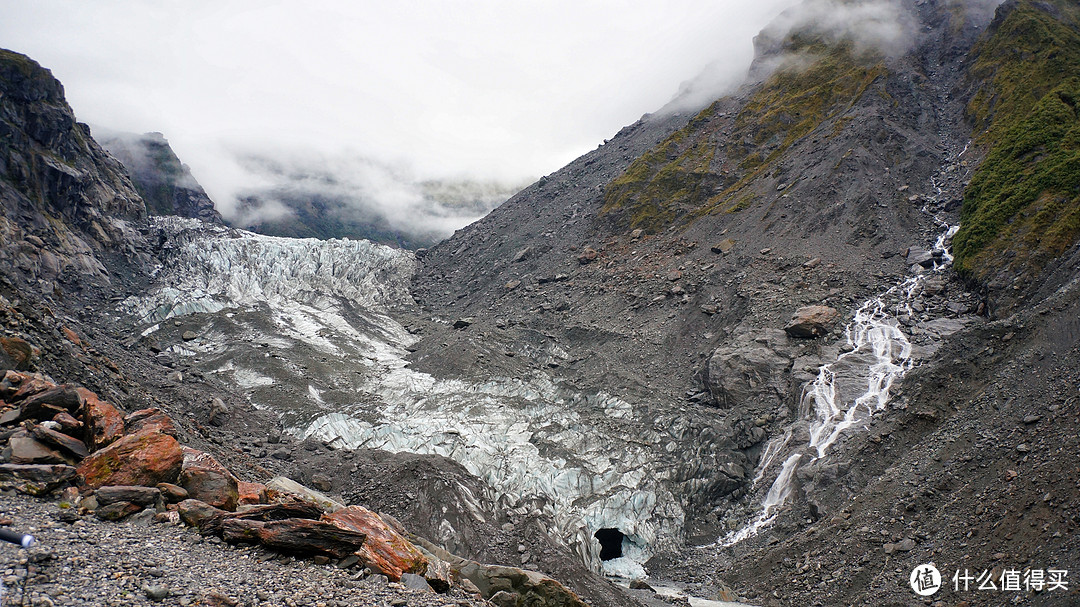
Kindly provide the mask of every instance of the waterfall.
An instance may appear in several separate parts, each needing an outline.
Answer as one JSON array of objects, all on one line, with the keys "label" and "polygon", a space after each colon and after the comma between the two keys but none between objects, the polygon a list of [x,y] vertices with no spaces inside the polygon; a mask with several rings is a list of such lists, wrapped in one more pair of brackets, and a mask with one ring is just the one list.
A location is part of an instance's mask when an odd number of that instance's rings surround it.
[{"label": "waterfall", "polygon": [[[910,304],[922,282],[929,276],[943,271],[954,261],[948,246],[959,227],[934,216],[942,231],[936,239],[932,250],[941,257],[929,272],[920,272],[861,305],[845,329],[846,347],[834,362],[821,366],[815,380],[804,387],[798,416],[809,424],[809,442],[787,457],[761,504],[759,514],[746,525],[718,540],[721,545],[730,546],[755,535],[774,521],[778,509],[790,495],[795,471],[806,455],[808,463],[825,457],[829,449],[845,431],[853,427],[866,427],[871,416],[886,407],[892,386],[912,367],[912,345],[899,326],[896,314],[911,312]],[[774,461],[788,446],[792,439],[791,428],[771,440],[763,453],[759,470],[751,485],[751,491],[763,479]]]}]

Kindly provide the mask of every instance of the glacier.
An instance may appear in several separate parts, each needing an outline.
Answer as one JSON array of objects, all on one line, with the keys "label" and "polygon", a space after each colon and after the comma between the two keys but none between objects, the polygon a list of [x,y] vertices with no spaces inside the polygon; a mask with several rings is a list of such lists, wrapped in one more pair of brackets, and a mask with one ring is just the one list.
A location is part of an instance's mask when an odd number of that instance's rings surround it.
[{"label": "glacier", "polygon": [[[299,438],[316,438],[338,448],[368,448],[445,456],[458,462],[522,514],[538,510],[555,520],[554,535],[594,569],[618,577],[644,577],[643,564],[654,552],[682,545],[687,494],[706,490],[716,472],[699,454],[721,452],[730,429],[638,407],[608,393],[582,393],[541,371],[483,381],[436,377],[408,368],[407,348],[418,339],[394,318],[395,311],[416,308],[408,289],[417,262],[412,253],[364,241],[299,239],[270,237],[179,218],[157,218],[152,221],[162,243],[154,290],[119,303],[137,332],[151,336],[167,323],[199,324],[198,338],[173,346],[173,351],[197,358],[203,369],[243,391],[256,407],[277,413],[287,433]],[[615,527],[624,534],[622,558],[602,562],[595,530]],[[725,462],[724,471],[736,475],[743,470],[739,462]]]}]

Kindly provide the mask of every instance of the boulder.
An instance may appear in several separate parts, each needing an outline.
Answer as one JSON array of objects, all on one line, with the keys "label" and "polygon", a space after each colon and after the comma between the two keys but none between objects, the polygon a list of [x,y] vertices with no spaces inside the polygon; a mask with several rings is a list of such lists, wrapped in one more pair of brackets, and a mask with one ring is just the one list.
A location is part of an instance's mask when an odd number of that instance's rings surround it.
[{"label": "boulder", "polygon": [[907,250],[905,258],[908,264],[916,264],[926,268],[932,268],[935,260],[932,252],[927,250],[915,247],[911,247]]},{"label": "boulder", "polygon": [[735,241],[729,238],[720,241],[711,247],[710,249],[713,253],[720,254],[724,254],[730,251],[735,245]]},{"label": "boulder", "polygon": [[238,505],[251,505],[266,504],[268,501],[266,484],[239,481],[237,486],[238,494]]},{"label": "boulder", "polygon": [[143,510],[143,507],[135,503],[124,501],[118,501],[103,505],[99,505],[94,510],[94,515],[101,520],[116,521],[120,520],[130,515]]},{"label": "boulder", "polygon": [[189,448],[182,447],[183,459],[179,483],[188,493],[190,498],[199,500],[218,508],[230,511],[235,510],[238,502],[238,479],[224,466],[208,453]]},{"label": "boulder", "polygon": [[174,484],[168,483],[159,483],[156,487],[161,493],[164,499],[168,503],[177,503],[189,498],[188,492],[184,488]]},{"label": "boulder", "polygon": [[18,403],[33,395],[55,387],[55,384],[35,374],[22,374],[23,381],[18,384],[17,390],[10,395],[7,399],[9,403]]},{"label": "boulder", "polygon": [[8,443],[11,450],[11,462],[15,464],[67,464],[72,463],[58,451],[33,438],[29,433],[21,430],[9,438]]},{"label": "boulder", "polygon": [[834,308],[826,306],[809,306],[798,309],[784,330],[790,337],[809,338],[819,337],[827,334],[840,318],[839,312]]},{"label": "boulder", "polygon": [[540,573],[516,568],[482,564],[471,561],[464,561],[460,567],[461,574],[478,587],[483,595],[490,599],[502,592],[519,595],[522,604],[550,607],[588,607],[574,592],[557,581]]},{"label": "boulder", "polygon": [[22,339],[17,337],[0,337],[0,348],[6,356],[7,361],[11,366],[10,368],[21,371],[29,370],[34,354],[34,348],[29,343]]},{"label": "boulder", "polygon": [[133,412],[123,418],[123,425],[126,433],[136,433],[147,429],[151,429],[171,436],[178,437],[177,429],[172,419],[158,408],[148,408]]},{"label": "boulder", "polygon": [[37,440],[43,443],[60,449],[80,459],[89,456],[89,452],[83,442],[65,434],[42,425],[36,425],[31,432],[32,436]]},{"label": "boulder", "polygon": [[533,251],[532,247],[524,247],[516,252],[512,258],[512,263],[516,263],[521,262],[527,259],[532,255]]},{"label": "boulder", "polygon": [[202,530],[208,521],[220,516],[228,513],[196,499],[185,499],[177,504],[177,511],[182,521],[189,526]]},{"label": "boulder", "polygon": [[162,493],[158,488],[139,486],[105,486],[97,489],[94,494],[99,506],[120,502],[127,502],[135,504],[141,507],[154,507],[158,509],[163,509]]},{"label": "boulder", "polygon": [[322,555],[338,559],[343,558],[359,550],[365,541],[365,534],[344,528],[325,521],[297,518],[293,518],[268,522],[236,518],[225,520],[223,527],[223,538],[230,542],[249,542],[258,543],[273,549],[309,555]]},{"label": "boulder", "polygon": [[59,412],[51,419],[58,423],[60,431],[70,436],[78,436],[82,434],[84,428],[84,424],[67,412]]},{"label": "boulder", "polygon": [[68,486],[75,482],[78,476],[77,470],[73,467],[66,465],[36,465],[0,464],[0,489],[13,489],[22,493],[37,496],[45,496],[60,488]]},{"label": "boulder", "polygon": [[448,592],[453,582],[454,575],[450,564],[431,555],[425,555],[428,565],[423,575],[429,586],[437,592],[442,593]]},{"label": "boulder", "polygon": [[781,340],[787,341],[782,331],[769,330],[755,336],[744,335],[732,340],[731,345],[719,347],[709,357],[702,375],[704,385],[715,405],[724,408],[736,407],[748,403],[771,411],[790,400],[792,392],[790,374],[792,359],[786,349],[780,345]]},{"label": "boulder", "polygon": [[312,502],[328,512],[332,512],[344,508],[343,504],[313,489],[309,488],[286,477],[279,476],[272,479],[266,483],[268,497],[269,501],[280,501],[292,496],[297,497],[304,501]]},{"label": "boulder", "polygon": [[229,409],[222,399],[216,397],[211,400],[209,417],[209,421],[212,425],[221,426],[225,421],[229,413]]},{"label": "boulder", "polygon": [[367,540],[357,553],[368,568],[385,575],[392,581],[399,581],[403,573],[424,574],[428,564],[423,554],[409,541],[386,524],[378,514],[359,506],[349,506],[322,517],[324,520],[345,528],[367,535]]},{"label": "boulder", "polygon": [[228,520],[253,520],[265,522],[292,518],[319,519],[323,513],[322,509],[313,503],[294,500],[288,500],[282,503],[252,507],[238,512],[229,512],[218,509],[208,518],[202,521],[199,526],[201,531],[208,534],[222,534],[224,522]]},{"label": "boulder", "polygon": [[598,258],[599,254],[596,250],[588,246],[582,253],[577,256],[577,260],[579,264],[584,265],[594,262]]},{"label": "boulder", "polygon": [[105,401],[100,400],[97,395],[89,390],[79,387],[78,391],[83,400],[82,417],[87,434],[86,441],[92,452],[107,446],[121,438],[124,434],[124,422],[123,417],[113,405]]},{"label": "boulder", "polygon": [[52,419],[57,413],[64,412],[73,413],[79,411],[83,403],[82,398],[76,387],[65,384],[44,390],[26,398],[20,404],[23,419],[34,419],[43,420]]},{"label": "boulder", "polygon": [[80,463],[78,470],[82,476],[84,487],[96,488],[108,485],[131,485],[154,486],[162,482],[175,482],[180,472],[183,461],[183,455],[180,445],[174,437],[150,430],[126,436],[104,448],[94,452]]},{"label": "boulder", "polygon": [[433,590],[429,585],[424,577],[416,574],[409,573],[405,573],[401,578],[400,582],[406,589],[424,592],[432,592]]},{"label": "boulder", "polygon": [[0,425],[10,425],[15,423],[21,419],[21,409],[17,407],[16,408],[10,409],[0,414]]}]

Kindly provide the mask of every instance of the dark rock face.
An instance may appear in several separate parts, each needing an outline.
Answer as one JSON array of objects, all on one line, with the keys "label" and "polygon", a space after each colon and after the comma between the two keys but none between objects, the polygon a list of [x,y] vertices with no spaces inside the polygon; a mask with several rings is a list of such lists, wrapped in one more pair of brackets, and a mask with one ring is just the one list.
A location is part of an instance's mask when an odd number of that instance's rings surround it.
[{"label": "dark rock face", "polygon": [[175,215],[179,217],[192,217],[220,225],[221,217],[214,207],[214,203],[195,179],[187,165],[182,163],[161,133],[148,133],[142,134],[104,132],[96,135],[97,142],[122,163],[131,177],[136,189],[146,203],[147,213],[151,215]]},{"label": "dark rock face", "polygon": [[146,204],[147,212],[151,215],[172,215],[199,219],[213,223],[221,223],[222,219],[208,195],[191,173],[188,167],[182,163],[162,134],[154,132],[140,135],[127,133],[103,132],[94,135],[104,149],[121,161],[128,172],[134,185]]},{"label": "dark rock face", "polygon": [[732,345],[717,348],[710,356],[703,375],[704,383],[715,404],[724,408],[753,404],[768,412],[775,411],[779,406],[792,404],[792,391],[791,369],[793,358],[792,347],[788,345],[783,332],[774,329],[765,331],[757,335],[745,335],[740,339],[734,339]]},{"label": "dark rock face", "polygon": [[143,219],[147,215],[144,203],[127,178],[122,166],[97,145],[85,124],[78,123],[64,98],[63,86],[48,71],[26,56],[0,49],[0,223],[4,227],[0,236],[0,267],[7,273],[18,270],[26,277],[48,281],[79,276],[102,280],[108,275],[101,257],[110,251],[135,260],[131,242],[137,237],[125,222]]}]

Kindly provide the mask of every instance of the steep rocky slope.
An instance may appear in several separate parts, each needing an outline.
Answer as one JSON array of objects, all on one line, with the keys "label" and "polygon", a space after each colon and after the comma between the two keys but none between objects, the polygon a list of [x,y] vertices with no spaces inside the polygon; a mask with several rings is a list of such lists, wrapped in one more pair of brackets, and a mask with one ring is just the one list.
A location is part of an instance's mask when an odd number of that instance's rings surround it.
[{"label": "steep rocky slope", "polygon": [[171,215],[201,219],[208,222],[221,223],[221,217],[207,194],[188,169],[179,159],[163,135],[159,133],[138,134],[113,132],[102,129],[95,137],[102,147],[119,160],[128,171],[133,184],[146,204],[148,213],[152,215]]},{"label": "steep rocky slope", "polygon": [[[931,602],[1071,604],[1076,590],[952,591],[952,572],[1077,569],[1076,451],[1080,261],[1075,224],[1073,69],[1077,35],[1076,9],[1068,2],[907,0],[890,2],[808,2],[780,19],[757,38],[758,58],[744,87],[696,112],[668,108],[642,119],[429,251],[413,254],[363,242],[272,238],[171,217],[147,222],[130,185],[91,141],[65,161],[90,175],[67,195],[81,214],[34,193],[33,180],[12,180],[11,224],[23,230],[17,211],[80,235],[103,269],[92,280],[41,283],[31,255],[0,286],[8,335],[30,344],[29,366],[82,382],[127,409],[158,406],[174,414],[185,442],[214,453],[234,471],[259,480],[279,472],[392,515],[434,542],[473,559],[519,564],[561,577],[594,606],[661,601],[644,590],[633,596],[604,581],[597,572],[679,586],[698,596],[729,597],[728,586],[755,604],[917,604],[907,579],[916,564],[934,562],[946,586]],[[32,112],[69,111],[41,70],[12,56],[13,69],[53,95],[43,106],[24,93]],[[25,106],[4,105],[9,133],[35,132]],[[111,246],[85,216],[131,234]],[[49,248],[14,230],[20,252]],[[32,143],[21,139],[44,159],[64,152]],[[27,153],[9,144],[12,167]],[[61,128],[37,139],[66,141]]]},{"label": "steep rocky slope", "polygon": [[26,57],[3,49],[0,55],[0,208],[3,214],[0,241],[5,275],[47,295],[72,287],[108,283],[110,272],[105,266],[145,263],[135,251],[139,239],[131,223],[146,217],[145,205],[126,177],[123,167],[99,147],[84,124],[77,123],[64,98],[62,86],[50,73]]},{"label": "steep rocky slope", "polygon": [[[673,551],[649,561],[649,573],[703,585],[723,579],[761,601],[785,604],[910,603],[907,577],[915,563],[933,560],[953,568],[1011,559],[1030,566],[1040,545],[1064,568],[1077,561],[1069,509],[1075,490],[1048,497],[1032,532],[1000,533],[984,512],[1027,512],[1043,499],[1041,482],[1071,471],[1061,458],[1074,431],[1076,332],[1069,328],[1077,273],[1070,75],[1076,36],[1075,7],[1066,2],[1008,2],[965,2],[864,3],[895,11],[895,37],[867,38],[875,24],[821,18],[828,5],[809,2],[761,34],[750,83],[692,116],[661,112],[625,129],[604,145],[530,187],[478,222],[426,253],[413,286],[419,305],[448,320],[467,319],[466,328],[425,334],[412,358],[417,369],[473,377],[529,365],[576,387],[602,387],[624,399],[645,419],[669,411],[763,429],[770,440],[747,444],[748,469],[731,484],[694,502],[681,489],[689,542],[709,544],[752,521],[788,454],[814,412],[803,391],[826,364],[853,348],[838,331],[815,340],[791,338],[779,330],[797,309],[810,304],[833,306],[847,322],[861,305],[897,285],[917,285],[887,298],[882,322],[898,328],[913,348],[898,364],[916,367],[895,390],[890,408],[864,421],[873,432],[841,434],[836,454],[803,454],[793,468],[766,531],[731,548]],[[1015,472],[1017,461],[1036,470],[1032,484],[996,491],[981,466]],[[946,270],[910,283],[905,280],[951,259],[948,244],[956,223],[958,275]],[[1039,435],[1046,450],[1036,457],[1026,437],[1043,426],[1034,417],[1060,420]],[[675,451],[668,458],[676,468],[699,455]],[[999,598],[961,593],[953,597],[975,604]],[[1030,306],[1040,307],[1036,329],[1025,319]],[[1006,388],[1028,376],[1024,395]],[[1050,352],[1061,364],[1038,369]],[[1031,330],[1023,341],[1005,327]],[[1036,596],[1051,605],[1068,595]],[[987,525],[976,542],[970,525]]]}]

